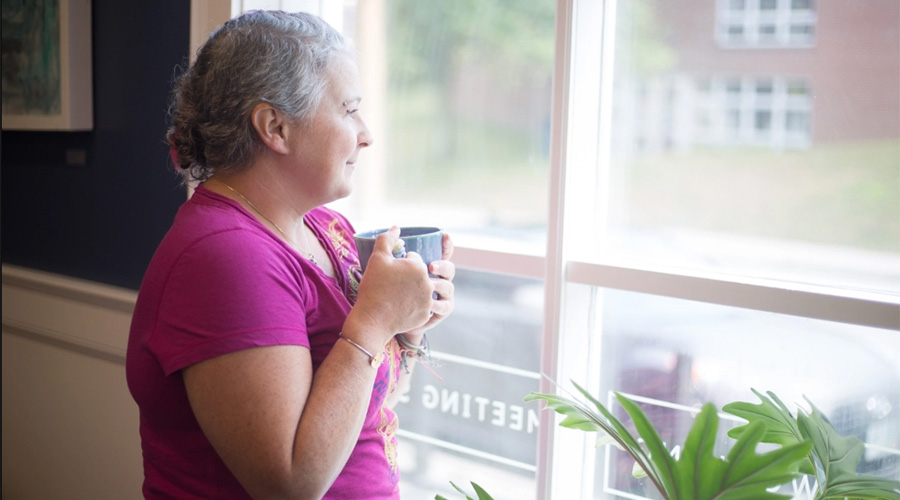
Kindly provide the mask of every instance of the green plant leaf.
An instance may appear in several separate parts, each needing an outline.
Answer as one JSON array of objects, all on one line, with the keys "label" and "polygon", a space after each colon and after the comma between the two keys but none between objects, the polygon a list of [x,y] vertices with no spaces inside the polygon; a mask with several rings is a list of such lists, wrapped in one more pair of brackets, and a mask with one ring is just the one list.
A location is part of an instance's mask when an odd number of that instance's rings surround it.
[{"label": "green plant leaf", "polygon": [[805,440],[811,441],[812,447],[807,459],[801,462],[799,472],[815,476],[818,483],[818,493],[815,500],[851,498],[855,499],[900,500],[897,490],[900,483],[876,477],[856,474],[856,470],[864,449],[862,442],[856,437],[842,437],[833,428],[821,412],[810,401],[811,413],[807,415],[801,412],[795,418],[780,399],[769,390],[766,397],[754,389],[753,391],[762,402],[758,405],[742,402],[731,403],[724,406],[724,411],[748,420],[748,424],[732,429],[727,435],[737,439],[746,432],[751,424],[760,423],[767,427],[761,441],[785,446]]},{"label": "green plant leaf", "polygon": [[[484,489],[474,482],[470,482],[475,491],[478,496],[477,499],[472,498],[467,492],[457,485],[451,481],[450,482],[451,486],[458,492],[463,495],[464,495],[467,500],[494,500],[492,496],[485,491]],[[442,496],[438,494],[435,496],[435,500],[448,500],[447,498]]]},{"label": "green plant leaf", "polygon": [[[782,485],[800,476],[797,464],[807,456],[813,444],[806,441],[786,446],[761,454],[756,454],[756,449],[766,431],[764,424],[754,423],[748,427],[741,437],[734,444],[726,457],[727,467],[721,470],[722,474],[718,479],[720,483],[719,493],[714,496],[701,498],[715,498],[721,500],[746,500],[786,498],[791,496],[768,492],[767,489]],[[704,482],[708,478],[704,470]]]},{"label": "green plant leaf", "polygon": [[[723,411],[747,420],[747,424],[736,427],[728,431],[727,436],[737,439],[745,432],[752,423],[759,422],[765,425],[765,432],[760,442],[788,446],[805,441],[806,437],[802,434],[794,417],[784,404],[773,392],[769,391],[764,395],[754,389],[751,389],[761,401],[760,405],[747,402],[733,402],[723,406]],[[808,460],[799,462],[799,471],[805,474],[815,475],[815,465],[810,456]]]},{"label": "green plant leaf", "polygon": [[[544,400],[547,404],[547,408],[567,417],[560,424],[561,426],[586,430],[597,430],[606,434],[618,443],[619,447],[631,455],[653,483],[662,492],[659,475],[651,463],[649,455],[645,452],[636,438],[602,404],[576,383],[572,382],[575,386],[596,408],[597,412],[579,401],[558,395],[532,392],[524,398],[525,401]],[[586,421],[592,422],[593,427],[582,423]]]},{"label": "green plant leaf", "polygon": [[473,488],[478,496],[478,500],[494,500],[484,489],[480,487],[477,483],[471,482]]},{"label": "green plant leaf", "polygon": [[696,418],[688,434],[680,457],[677,461],[671,457],[655,429],[637,405],[623,396],[617,396],[635,423],[637,429],[651,451],[651,457],[665,486],[667,498],[693,500],[765,500],[786,499],[791,497],[770,492],[766,489],[782,485],[799,476],[796,472],[796,463],[808,454],[811,445],[805,442],[777,449],[761,455],[754,452],[766,428],[761,424],[754,424],[737,440],[725,460],[715,456],[713,451],[717,434],[719,419],[714,405],[707,403]]},{"label": "green plant leaf", "polygon": [[467,492],[457,485],[451,481],[450,483],[453,488],[458,492],[462,494],[466,497],[467,500],[474,500],[467,493]]},{"label": "green plant leaf", "polygon": [[648,450],[650,459],[655,469],[659,482],[658,486],[666,498],[676,499],[681,498],[678,493],[676,463],[666,448],[664,443],[653,425],[638,405],[626,397],[617,393],[616,396],[620,403],[631,418],[639,435],[643,438]]},{"label": "green plant leaf", "polygon": [[605,432],[599,432],[597,438],[595,442],[595,447],[599,448],[606,445],[611,445],[622,451],[625,451],[625,449],[620,443],[610,436]]},{"label": "green plant leaf", "polygon": [[737,438],[753,421],[759,421],[766,424],[766,431],[761,442],[785,445],[794,444],[803,440],[796,422],[792,414],[776,395],[769,390],[766,397],[755,389],[751,389],[761,401],[760,405],[746,402],[733,402],[723,406],[723,411],[748,420],[748,424],[731,429],[728,433],[729,437]]},{"label": "green plant leaf", "polygon": [[591,411],[582,404],[574,400],[561,396],[550,394],[532,392],[523,399],[527,402],[540,399],[545,401],[548,409],[552,409],[566,418],[558,424],[563,427],[586,431],[604,431],[602,424]]},{"label": "green plant leaf", "polygon": [[864,449],[863,443],[855,436],[841,437],[818,409],[811,405],[811,414],[800,412],[796,418],[800,431],[812,441],[812,453],[817,465],[816,474],[820,489],[815,499],[845,499],[900,500],[900,482],[866,475],[860,475],[856,471]]},{"label": "green plant leaf", "polygon": [[[654,466],[649,451],[645,451],[641,444],[619,420],[601,403],[586,390],[573,381],[573,384],[581,394],[593,404],[597,410],[608,422],[606,432],[620,443],[636,462],[637,466],[644,471],[657,490],[664,494],[666,492],[664,483],[659,471]],[[617,399],[621,396],[617,393]]]},{"label": "green plant leaf", "polygon": [[723,464],[721,460],[716,460],[713,452],[718,428],[718,420],[714,407],[707,403],[696,417],[694,422],[686,437],[681,456],[678,461],[678,498],[693,499],[699,494],[709,495],[710,485],[703,479],[707,470],[711,470],[714,475],[720,475]]}]

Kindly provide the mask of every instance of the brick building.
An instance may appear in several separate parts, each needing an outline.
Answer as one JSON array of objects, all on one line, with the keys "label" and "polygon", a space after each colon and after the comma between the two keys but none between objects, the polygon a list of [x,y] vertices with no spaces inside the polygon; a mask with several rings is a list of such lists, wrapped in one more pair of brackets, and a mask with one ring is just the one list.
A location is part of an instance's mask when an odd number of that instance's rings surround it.
[{"label": "brick building", "polygon": [[[616,113],[627,125],[640,150],[686,149],[702,144],[762,146],[776,148],[805,148],[817,143],[892,139],[900,137],[900,2],[893,0],[663,0],[643,4],[644,9],[652,4],[650,20],[641,22],[641,12],[619,12],[633,21],[629,25],[617,24],[617,30],[636,30],[634,38],[644,40],[640,49],[634,44],[617,47],[616,82],[622,82],[618,94],[632,97]],[[658,65],[643,73],[638,60],[646,56],[648,43]],[[619,2],[620,9],[640,9],[642,2]],[[627,34],[617,32],[616,40],[623,40]]]}]

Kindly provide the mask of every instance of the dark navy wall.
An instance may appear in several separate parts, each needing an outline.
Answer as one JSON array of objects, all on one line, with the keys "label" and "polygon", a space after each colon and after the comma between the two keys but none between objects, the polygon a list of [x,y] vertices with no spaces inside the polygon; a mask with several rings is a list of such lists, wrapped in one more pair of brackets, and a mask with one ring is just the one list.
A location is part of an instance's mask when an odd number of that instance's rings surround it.
[{"label": "dark navy wall", "polygon": [[[125,2],[118,0],[93,0],[92,20],[94,131],[73,133],[3,131],[0,161],[2,177],[2,237],[0,241],[3,262],[129,288],[137,289],[152,254],[186,195],[170,164],[164,140],[169,89],[175,70],[188,56],[190,2]],[[66,164],[66,150],[85,151],[87,161],[82,165]]]}]

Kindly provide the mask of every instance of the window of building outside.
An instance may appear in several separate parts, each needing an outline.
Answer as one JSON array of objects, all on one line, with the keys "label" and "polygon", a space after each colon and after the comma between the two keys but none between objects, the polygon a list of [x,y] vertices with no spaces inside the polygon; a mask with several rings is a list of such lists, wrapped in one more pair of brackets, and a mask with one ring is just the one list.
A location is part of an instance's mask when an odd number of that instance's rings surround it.
[{"label": "window of building outside", "polygon": [[[618,390],[637,399],[670,444],[681,443],[695,411],[703,402],[757,401],[751,390],[773,391],[794,410],[815,404],[843,435],[856,435],[867,444],[858,470],[883,477],[900,476],[900,57],[900,3],[879,1],[829,2],[774,0],[462,1],[368,0],[364,2],[244,2],[234,7],[309,10],[323,16],[356,42],[364,88],[363,112],[377,140],[365,153],[353,196],[335,204],[360,228],[427,224],[445,227],[457,244],[457,310],[429,335],[438,363],[433,372],[418,370],[410,394],[400,406],[402,492],[407,498],[459,497],[449,484],[478,483],[499,499],[654,499],[648,481],[634,478],[627,457],[614,449],[594,448],[592,435],[557,427],[557,416],[522,398],[531,391],[570,390],[575,380],[615,408],[611,394]],[[805,499],[817,485],[812,479],[785,485],[783,492]],[[720,446],[735,421],[723,420]]]},{"label": "window of building outside", "polygon": [[715,30],[718,42],[724,47],[741,48],[753,47],[764,48],[784,48],[809,47],[814,44],[817,20],[816,5],[813,0],[716,0],[717,20]]}]

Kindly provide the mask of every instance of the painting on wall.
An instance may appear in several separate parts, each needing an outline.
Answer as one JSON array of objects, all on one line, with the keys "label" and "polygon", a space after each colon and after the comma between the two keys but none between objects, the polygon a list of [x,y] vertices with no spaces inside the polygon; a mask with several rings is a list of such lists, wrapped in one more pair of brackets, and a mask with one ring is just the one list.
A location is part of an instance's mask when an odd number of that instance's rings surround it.
[{"label": "painting on wall", "polygon": [[91,37],[91,0],[19,0],[2,2],[2,43],[0,49],[2,56],[2,130],[33,130],[84,131],[93,129]]}]

